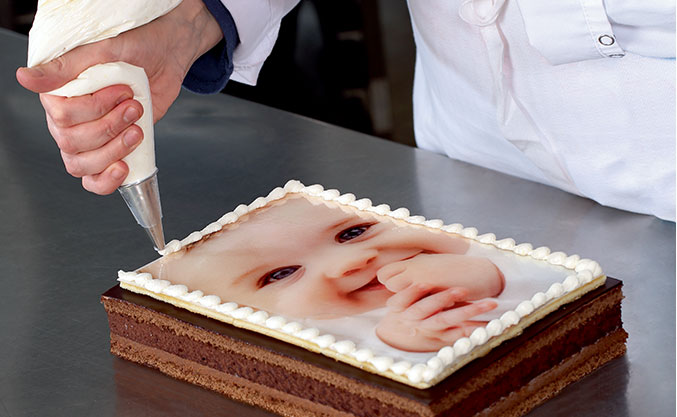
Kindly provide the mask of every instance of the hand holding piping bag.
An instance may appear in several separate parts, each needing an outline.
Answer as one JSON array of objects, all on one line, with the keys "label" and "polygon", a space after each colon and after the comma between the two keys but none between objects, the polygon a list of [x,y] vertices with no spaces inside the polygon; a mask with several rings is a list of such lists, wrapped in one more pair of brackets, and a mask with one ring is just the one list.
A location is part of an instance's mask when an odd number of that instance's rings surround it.
[{"label": "hand holding piping bag", "polygon": [[[163,116],[178,95],[184,77],[193,62],[201,55],[219,42],[222,36],[219,26],[200,0],[185,0],[177,6],[178,0],[156,0],[152,3],[127,0],[129,8],[116,3],[115,10],[132,10],[155,5],[154,10],[145,10],[146,16],[135,21],[141,26],[133,27],[121,16],[111,16],[111,4],[97,1],[104,21],[110,26],[105,36],[116,36],[107,38],[94,33],[81,42],[75,42],[52,53],[48,52],[42,60],[29,55],[29,68],[19,68],[16,79],[26,88],[40,94],[50,132],[59,146],[66,170],[73,176],[81,178],[84,189],[99,194],[110,194],[121,185],[146,174],[150,164],[146,161],[146,169],[137,171],[133,160],[126,159],[133,167],[121,160],[140,147],[144,135],[152,135],[152,124]],[[93,71],[105,71],[109,76],[121,68],[126,68],[122,74],[137,73],[135,91],[119,78],[104,82]],[[71,20],[74,26],[88,25],[100,28],[101,22]],[[77,86],[77,97],[61,97],[53,94],[66,93]],[[109,65],[97,70],[97,64],[120,62],[132,65]],[[74,81],[75,85],[54,91],[79,76],[85,70],[80,79]],[[58,20],[69,22],[67,10]],[[143,77],[139,70],[147,76],[148,87],[143,86]],[[143,144],[153,155],[153,143]],[[40,14],[40,1],[31,40]],[[79,3],[90,5],[96,2],[78,1],[68,4]],[[143,98],[147,97],[145,105],[133,97]],[[91,13],[78,14],[94,20]],[[114,20],[126,22],[124,27]],[[136,10],[129,13],[140,13],[144,10]],[[144,130],[135,123],[147,126]],[[138,122],[145,115],[146,122]]]}]

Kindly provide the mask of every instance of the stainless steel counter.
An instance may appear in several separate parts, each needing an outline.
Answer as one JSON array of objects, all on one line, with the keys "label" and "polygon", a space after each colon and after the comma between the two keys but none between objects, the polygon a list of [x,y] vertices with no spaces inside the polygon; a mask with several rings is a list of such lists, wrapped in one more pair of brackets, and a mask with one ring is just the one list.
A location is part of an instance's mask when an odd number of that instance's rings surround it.
[{"label": "stainless steel counter", "polygon": [[[395,207],[408,207],[412,213],[477,227],[481,231],[598,260],[609,276],[624,280],[623,320],[630,335],[627,355],[566,389],[562,394],[533,411],[530,416],[675,416],[675,225],[652,217],[620,211],[547,187],[450,160],[446,157],[399,145],[223,95],[199,96],[184,91],[165,118],[156,127],[156,149],[165,220],[165,232],[168,239],[183,237],[244,202],[248,202],[295,177],[308,185],[318,183]],[[27,43],[23,36],[0,30],[0,44],[3,55],[0,65],[0,257],[0,416],[269,416],[266,412],[233,402],[218,395],[111,356],[107,320],[98,297],[115,283],[118,269],[134,269],[157,257],[141,228],[137,226],[118,194],[100,198],[82,190],[79,181],[65,174],[58,151],[47,130],[38,96],[20,88],[13,76],[17,67],[25,63]]]}]

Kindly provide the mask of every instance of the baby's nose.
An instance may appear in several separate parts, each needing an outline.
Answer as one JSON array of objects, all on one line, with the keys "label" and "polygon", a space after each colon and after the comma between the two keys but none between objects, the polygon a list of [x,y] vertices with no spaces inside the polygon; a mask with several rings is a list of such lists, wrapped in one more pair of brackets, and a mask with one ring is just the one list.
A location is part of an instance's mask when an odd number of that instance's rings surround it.
[{"label": "baby's nose", "polygon": [[376,258],[378,254],[377,250],[373,249],[355,249],[357,250],[343,251],[335,257],[328,269],[329,273],[327,274],[329,278],[342,278],[353,274],[362,270],[371,264]]}]

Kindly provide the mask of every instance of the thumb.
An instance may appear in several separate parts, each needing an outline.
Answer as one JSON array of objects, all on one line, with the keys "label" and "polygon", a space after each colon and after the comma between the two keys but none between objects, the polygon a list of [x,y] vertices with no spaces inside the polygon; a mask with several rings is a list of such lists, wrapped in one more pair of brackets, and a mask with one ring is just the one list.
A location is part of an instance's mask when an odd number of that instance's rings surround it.
[{"label": "thumb", "polygon": [[100,45],[93,44],[78,47],[69,52],[46,63],[29,68],[23,67],[18,68],[16,72],[16,80],[25,88],[36,93],[43,93],[51,91],[62,86],[75,78],[83,71],[93,65],[104,62],[101,58],[102,54],[102,49]]}]

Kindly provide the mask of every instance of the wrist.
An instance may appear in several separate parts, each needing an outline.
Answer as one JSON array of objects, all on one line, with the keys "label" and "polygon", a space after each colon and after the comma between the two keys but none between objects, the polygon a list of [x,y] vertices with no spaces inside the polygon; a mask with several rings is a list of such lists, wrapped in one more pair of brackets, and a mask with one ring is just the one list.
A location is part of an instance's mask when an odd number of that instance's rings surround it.
[{"label": "wrist", "polygon": [[177,18],[182,20],[180,25],[188,29],[187,39],[190,41],[185,45],[191,49],[184,55],[189,59],[186,63],[186,71],[201,56],[218,44],[223,38],[223,34],[217,21],[209,11],[202,0],[183,0],[176,10]]}]

